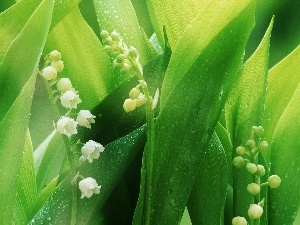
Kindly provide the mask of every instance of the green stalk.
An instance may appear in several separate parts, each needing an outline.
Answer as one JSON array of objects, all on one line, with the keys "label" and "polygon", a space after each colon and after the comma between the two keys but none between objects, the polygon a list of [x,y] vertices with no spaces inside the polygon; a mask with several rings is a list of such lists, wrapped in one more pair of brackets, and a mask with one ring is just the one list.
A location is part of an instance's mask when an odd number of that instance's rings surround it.
[{"label": "green stalk", "polygon": [[[70,141],[67,136],[63,135],[62,136],[63,140],[65,145],[67,156],[70,166],[70,171],[75,177],[76,172],[76,168],[74,163],[74,159],[72,149],[70,143]],[[60,117],[60,114],[58,108],[56,104],[56,98],[54,97],[53,92],[51,86],[47,80],[44,80],[45,82],[46,87],[51,105],[53,110],[54,116],[55,121],[58,121]],[[77,187],[74,185],[72,185],[72,209],[71,220],[70,224],[73,225],[77,224],[76,223],[77,209]]]}]

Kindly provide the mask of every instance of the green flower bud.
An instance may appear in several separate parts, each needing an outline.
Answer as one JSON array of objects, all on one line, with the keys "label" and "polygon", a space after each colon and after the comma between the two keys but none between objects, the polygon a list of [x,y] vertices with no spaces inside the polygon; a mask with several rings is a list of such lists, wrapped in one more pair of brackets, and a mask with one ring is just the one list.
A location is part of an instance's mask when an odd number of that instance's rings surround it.
[{"label": "green flower bud", "polygon": [[136,106],[136,101],[135,101],[131,99],[126,99],[124,102],[123,107],[125,111],[126,113],[127,111],[127,113],[132,111],[135,110]]},{"label": "green flower bud", "polygon": [[233,161],[233,165],[237,168],[241,168],[245,165],[245,161],[243,157],[242,156],[238,156],[234,158]]},{"label": "green flower bud", "polygon": [[107,38],[109,35],[108,31],[104,30],[103,29],[100,33],[101,38]]},{"label": "green flower bud", "polygon": [[279,176],[275,175],[271,175],[268,179],[268,184],[270,188],[276,188],[280,186],[281,182],[281,180]]},{"label": "green flower bud", "polygon": [[260,137],[264,134],[264,128],[261,126],[259,126],[254,129],[254,134],[255,134]]},{"label": "green flower bud", "polygon": [[253,163],[247,163],[246,167],[248,171],[252,174],[256,173],[257,169],[257,166]]},{"label": "green flower bud", "polygon": [[248,210],[248,216],[252,219],[256,219],[260,218],[263,213],[263,208],[260,206],[256,204],[251,204]]},{"label": "green flower bud", "polygon": [[237,216],[236,218],[235,216],[232,220],[232,225],[247,225],[247,222],[245,218],[244,217]]},{"label": "green flower bud", "polygon": [[59,60],[60,61],[53,61],[51,64],[51,66],[55,68],[57,71],[58,72],[62,72],[64,68],[64,64],[63,61]]},{"label": "green flower bud", "polygon": [[113,61],[113,65],[115,69],[119,69],[119,70],[123,68],[124,67],[124,63],[123,62],[119,63],[115,60]]},{"label": "green flower bud", "polygon": [[256,148],[255,147],[256,144],[254,140],[250,139],[246,142],[245,146],[249,148],[250,149]]},{"label": "green flower bud", "polygon": [[257,166],[257,170],[255,174],[259,177],[261,177],[265,175],[265,169],[263,165],[258,164]]},{"label": "green flower bud", "polygon": [[129,53],[129,55],[132,59],[136,59],[138,54],[136,49],[134,47],[130,47],[129,51],[128,55]]},{"label": "green flower bud", "polygon": [[120,63],[124,62],[124,61],[126,57],[124,54],[119,54],[116,58],[116,62]]},{"label": "green flower bud", "polygon": [[141,92],[138,97],[138,98],[133,99],[136,101],[136,107],[139,107],[143,105],[146,101],[145,97]]},{"label": "green flower bud", "polygon": [[245,155],[246,151],[245,147],[241,146],[238,146],[236,149],[236,153],[241,156]]},{"label": "green flower bud", "polygon": [[51,61],[59,61],[61,58],[61,54],[59,51],[55,50],[52,50],[54,51],[50,52],[49,57]]},{"label": "green flower bud", "polygon": [[260,186],[258,184],[254,183],[250,183],[249,185],[248,183],[247,190],[248,192],[253,195],[257,195],[260,191]]},{"label": "green flower bud", "polygon": [[111,37],[113,41],[120,41],[120,36],[116,31],[112,31],[114,32],[111,32]]},{"label": "green flower bud", "polygon": [[266,149],[267,150],[269,145],[267,141],[263,141],[261,142],[260,142],[258,147],[260,152],[264,153],[265,151],[266,153]]},{"label": "green flower bud", "polygon": [[137,88],[132,88],[130,92],[129,91],[129,96],[131,99],[135,99],[139,97],[140,93],[140,90]]}]

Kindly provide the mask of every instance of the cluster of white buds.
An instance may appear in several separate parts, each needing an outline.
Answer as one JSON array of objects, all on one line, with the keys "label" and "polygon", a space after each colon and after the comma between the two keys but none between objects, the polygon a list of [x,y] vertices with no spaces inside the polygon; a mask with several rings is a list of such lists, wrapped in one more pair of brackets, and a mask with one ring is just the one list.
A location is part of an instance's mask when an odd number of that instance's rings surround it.
[{"label": "cluster of white buds", "polygon": [[130,112],[134,110],[138,107],[142,106],[146,101],[146,99],[143,93],[141,93],[140,88],[141,87],[143,86],[144,87],[147,85],[145,81],[141,80],[140,79],[140,84],[139,84],[135,87],[130,90],[129,95],[130,98],[126,99],[123,104],[123,107],[126,112]]},{"label": "cluster of white buds", "polygon": [[[248,172],[253,176],[255,182],[248,184],[247,188],[246,188],[249,193],[254,196],[259,196],[262,187],[267,185],[271,188],[276,188],[280,186],[281,180],[277,175],[273,175],[269,177],[267,182],[261,184],[259,179],[265,175],[265,170],[264,166],[257,163],[258,153],[265,153],[268,148],[268,141],[260,141],[260,138],[264,135],[264,130],[262,126],[253,126],[250,132],[249,139],[246,141],[245,146],[238,146],[236,149],[237,156],[233,160],[233,165],[237,168],[241,168],[245,167]],[[251,204],[248,210],[248,215],[250,219],[254,220],[260,218],[263,213],[263,205],[264,199],[262,201],[256,204]],[[232,224],[242,224],[240,225],[247,224],[246,218],[241,217],[236,217],[232,220]],[[258,140],[258,145],[255,140]]]},{"label": "cluster of white buds", "polygon": [[[58,95],[54,98],[55,100],[59,97],[61,105],[69,111],[64,115],[59,118],[56,124],[56,129],[59,134],[66,135],[69,139],[73,135],[78,133],[77,126],[83,126],[81,127],[91,128],[91,124],[95,122],[96,117],[88,110],[80,110],[77,114],[76,120],[70,117],[72,109],[76,109],[77,107],[82,101],[79,96],[78,91],[76,91],[71,82],[69,78],[63,78],[57,79],[57,73],[63,72],[64,65],[61,59],[61,54],[58,50],[53,50],[46,58],[46,66],[42,70],[40,74],[45,79],[50,82],[50,87],[54,95],[58,93]],[[94,159],[99,159],[100,153],[104,151],[104,147],[99,143],[92,140],[87,141],[81,149],[82,156],[80,157],[79,161],[82,162],[86,160],[90,163],[92,163]],[[90,177],[82,179],[79,183],[79,188],[82,193],[81,198],[85,197],[90,198],[94,194],[99,194],[101,186],[98,185],[95,179]],[[54,84],[56,84],[56,88],[54,91],[53,88]],[[78,177],[78,175],[75,175],[75,181]]]},{"label": "cluster of white buds", "polygon": [[105,51],[110,54],[117,55],[113,62],[114,69],[115,68],[119,70],[123,73],[128,73],[134,67],[138,68],[142,73],[142,68],[141,64],[139,60],[139,56],[137,50],[133,47],[128,48],[126,44],[123,42],[123,38],[120,35],[120,34],[115,31],[112,31],[109,35],[109,32],[105,30],[102,30],[100,34],[101,37],[103,41]]}]

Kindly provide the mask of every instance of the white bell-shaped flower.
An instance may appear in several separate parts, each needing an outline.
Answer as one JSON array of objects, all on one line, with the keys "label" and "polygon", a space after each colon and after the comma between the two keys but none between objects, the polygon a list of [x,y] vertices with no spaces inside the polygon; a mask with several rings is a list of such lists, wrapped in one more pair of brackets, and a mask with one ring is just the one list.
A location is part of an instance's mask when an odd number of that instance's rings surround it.
[{"label": "white bell-shaped flower", "polygon": [[79,160],[82,162],[86,160],[90,161],[88,162],[91,163],[92,163],[94,159],[98,159],[100,155],[100,152],[103,152],[105,148],[99,143],[96,142],[92,140],[89,140],[89,141],[85,143],[83,147],[81,149],[82,155]]},{"label": "white bell-shaped flower", "polygon": [[82,102],[80,98],[79,97],[79,96],[75,90],[69,90],[62,94],[62,96],[60,98],[62,106],[66,108],[74,108],[76,109],[78,104]]},{"label": "white bell-shaped flower", "polygon": [[73,89],[72,84],[69,78],[61,78],[57,83],[56,85],[58,90],[61,92],[63,92],[63,93],[67,91],[72,89],[72,87]]},{"label": "white bell-shaped flower", "polygon": [[90,111],[88,110],[80,110],[77,117],[76,121],[78,122],[78,125],[83,126],[89,128],[91,128],[91,123],[95,123],[94,117],[95,118],[97,117],[93,115],[92,115]]},{"label": "white bell-shaped flower", "polygon": [[64,134],[68,136],[69,137],[74,134],[77,134],[77,123],[74,119],[67,117],[63,116],[58,120],[56,128],[57,130],[60,134]]},{"label": "white bell-shaped flower", "polygon": [[87,177],[79,182],[79,188],[81,192],[82,193],[80,198],[84,198],[85,197],[89,198],[94,194],[99,194],[100,192],[101,185],[98,185],[95,179],[91,177]]},{"label": "white bell-shaped flower", "polygon": [[251,204],[248,210],[248,216],[252,219],[256,219],[260,218],[263,213],[263,209],[260,205],[256,204]]}]

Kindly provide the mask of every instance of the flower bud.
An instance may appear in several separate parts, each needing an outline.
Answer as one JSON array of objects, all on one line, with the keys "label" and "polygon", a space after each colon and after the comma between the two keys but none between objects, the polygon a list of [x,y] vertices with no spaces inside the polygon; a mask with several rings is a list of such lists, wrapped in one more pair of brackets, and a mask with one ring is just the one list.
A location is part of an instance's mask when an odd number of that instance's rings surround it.
[{"label": "flower bud", "polygon": [[109,35],[108,31],[104,30],[103,29],[100,33],[101,38],[107,38]]},{"label": "flower bud", "polygon": [[264,151],[265,153],[268,148],[268,144],[269,145],[267,141],[264,141],[260,142],[258,147],[260,152],[264,153]]},{"label": "flower bud", "polygon": [[59,60],[60,61],[53,61],[51,64],[51,66],[55,68],[57,71],[58,72],[62,72],[64,68],[64,64],[63,61]]},{"label": "flower bud", "polygon": [[111,36],[113,41],[119,41],[120,40],[120,36],[116,31],[112,31],[114,32],[111,32]]},{"label": "flower bud", "polygon": [[257,166],[253,163],[247,163],[246,167],[248,171],[252,174],[256,173],[257,169]]},{"label": "flower bud", "polygon": [[58,90],[62,92],[66,92],[68,90],[72,89],[72,84],[69,78],[61,78],[57,83],[56,85]]},{"label": "flower bud", "polygon": [[263,165],[259,165],[258,163],[257,168],[257,170],[255,174],[259,177],[261,177],[265,175],[265,169]]},{"label": "flower bud", "polygon": [[263,208],[260,206],[256,204],[251,204],[248,210],[248,215],[250,218],[254,220],[255,219],[256,219],[260,218],[263,212]]},{"label": "flower bud", "polygon": [[261,137],[264,133],[264,128],[261,126],[257,126],[259,127],[255,127],[254,131],[254,135],[255,134],[259,137]]},{"label": "flower bud", "polygon": [[128,52],[129,56],[133,59],[136,59],[138,54],[136,48],[135,48],[131,46],[129,50],[129,54]]},{"label": "flower bud", "polygon": [[125,74],[129,73],[132,67],[130,64],[126,63],[125,62],[123,66],[120,70],[121,72]]},{"label": "flower bud", "polygon": [[254,140],[250,139],[246,142],[245,146],[249,148],[250,149],[256,148],[255,147],[256,144]]},{"label": "flower bud", "polygon": [[233,159],[233,164],[236,168],[240,168],[244,166],[245,165],[245,161],[243,157],[242,156],[238,156]]},{"label": "flower bud", "polygon": [[236,149],[236,153],[241,156],[245,155],[246,151],[245,147],[241,146],[238,146]]},{"label": "flower bud", "polygon": [[248,192],[253,195],[257,195],[260,191],[260,186],[258,184],[254,183],[250,183],[249,185],[248,183],[247,190]]},{"label": "flower bud", "polygon": [[124,102],[123,107],[125,111],[126,113],[127,111],[127,113],[132,111],[135,110],[136,106],[136,101],[131,99],[126,99]]},{"label": "flower bud", "polygon": [[138,98],[140,94],[140,90],[137,88],[132,88],[130,92],[129,93],[129,97],[132,99]]},{"label": "flower bud", "polygon": [[57,76],[57,72],[55,68],[51,66],[49,66],[45,67],[42,71],[42,77],[47,80],[51,80],[56,78]]},{"label": "flower bud", "polygon": [[235,216],[232,220],[232,225],[247,225],[247,222],[245,218],[244,217],[237,216],[236,218]]},{"label": "flower bud", "polygon": [[119,54],[116,58],[116,62],[119,63],[120,63],[124,62],[125,58],[126,58],[124,54]]},{"label": "flower bud", "polygon": [[276,188],[280,186],[281,182],[281,180],[279,176],[275,175],[271,175],[268,179],[268,184],[270,188]]},{"label": "flower bud", "polygon": [[50,51],[49,57],[51,61],[55,61],[55,62],[60,60],[61,58],[61,53],[59,51],[55,50],[51,52]]}]

